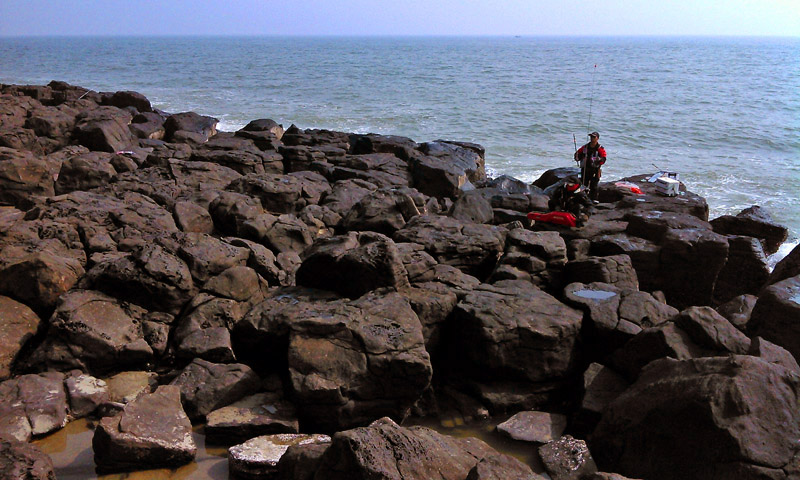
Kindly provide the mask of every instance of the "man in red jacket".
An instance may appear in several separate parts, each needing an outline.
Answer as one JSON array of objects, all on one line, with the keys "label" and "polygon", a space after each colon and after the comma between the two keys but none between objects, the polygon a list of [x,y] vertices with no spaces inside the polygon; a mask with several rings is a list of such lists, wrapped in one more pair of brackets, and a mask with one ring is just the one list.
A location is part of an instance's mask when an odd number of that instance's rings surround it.
[{"label": "man in red jacket", "polygon": [[599,180],[601,176],[601,167],[606,161],[606,152],[603,146],[599,144],[599,132],[593,132],[589,134],[590,142],[584,145],[577,150],[574,155],[575,161],[580,162],[581,172],[581,183],[589,188],[589,197],[597,204],[599,194],[598,187]]}]

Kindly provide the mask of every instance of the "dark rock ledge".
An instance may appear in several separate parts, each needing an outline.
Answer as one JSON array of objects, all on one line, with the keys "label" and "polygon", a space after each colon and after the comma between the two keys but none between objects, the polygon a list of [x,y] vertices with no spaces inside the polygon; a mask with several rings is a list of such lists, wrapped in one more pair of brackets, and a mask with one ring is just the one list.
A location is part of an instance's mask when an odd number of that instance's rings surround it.
[{"label": "dark rock ledge", "polygon": [[[174,467],[194,461],[191,421],[205,425],[207,440],[230,445],[230,472],[248,478],[315,479],[536,479],[546,472],[552,479],[790,479],[800,475],[798,438],[800,273],[797,248],[770,273],[765,260],[786,238],[786,230],[759,207],[709,221],[706,200],[684,188],[677,198],[660,197],[642,175],[624,179],[641,186],[642,196],[612,182],[602,184],[597,211],[581,230],[528,222],[526,212],[547,209],[545,190],[569,170],[550,170],[532,185],[507,177],[486,178],[482,146],[443,140],[421,143],[402,137],[283,127],[268,119],[255,120],[236,133],[217,132],[216,119],[191,112],[166,114],[136,92],[95,92],[58,81],[44,86],[0,85],[0,467],[14,478],[53,478],[51,460],[30,442],[87,415],[95,418],[94,454],[98,472]],[[450,438],[426,428],[401,426],[412,416],[454,416],[471,420],[492,418],[508,436],[532,443],[542,462],[538,472],[478,440]]]}]

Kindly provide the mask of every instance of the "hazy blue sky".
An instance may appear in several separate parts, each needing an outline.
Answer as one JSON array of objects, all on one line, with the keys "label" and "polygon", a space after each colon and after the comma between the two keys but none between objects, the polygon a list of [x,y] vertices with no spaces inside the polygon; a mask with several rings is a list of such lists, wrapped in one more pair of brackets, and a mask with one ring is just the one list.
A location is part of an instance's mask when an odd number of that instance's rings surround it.
[{"label": "hazy blue sky", "polygon": [[393,0],[236,1],[174,0],[161,1],[147,0],[1,0],[0,5],[0,36],[43,35],[392,35],[721,35],[800,36],[800,0]]}]

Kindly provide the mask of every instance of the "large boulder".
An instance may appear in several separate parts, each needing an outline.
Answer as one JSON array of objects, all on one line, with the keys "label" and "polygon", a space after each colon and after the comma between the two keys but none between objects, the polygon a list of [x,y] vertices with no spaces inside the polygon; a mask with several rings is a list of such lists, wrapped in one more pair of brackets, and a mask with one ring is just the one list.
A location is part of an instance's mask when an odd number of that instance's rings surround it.
[{"label": "large boulder", "polygon": [[152,112],[152,107],[149,100],[143,94],[133,91],[117,91],[110,96],[107,100],[107,103],[118,108],[123,109],[127,107],[133,107],[139,112]]},{"label": "large boulder", "polygon": [[86,288],[92,288],[102,291],[120,299],[128,301],[152,310],[175,314],[197,293],[189,267],[179,258],[158,245],[145,245],[128,255],[115,257],[99,262],[89,270],[81,285]]},{"label": "large boulder", "polygon": [[788,236],[788,231],[786,227],[776,223],[765,209],[759,206],[752,206],[734,215],[725,215],[714,219],[710,222],[715,232],[726,235],[742,235],[757,238],[762,243],[764,252],[768,255],[775,253]]},{"label": "large boulder", "polygon": [[490,284],[499,280],[518,279],[530,280],[534,285],[547,290],[555,290],[562,284],[562,274],[564,266],[567,262],[567,249],[563,238],[556,232],[535,232],[522,228],[513,228],[507,235],[504,253],[500,259],[496,268],[489,279]]},{"label": "large boulder", "polygon": [[53,174],[48,164],[44,159],[29,152],[0,146],[0,202],[17,206],[21,208],[26,208],[30,206],[30,196],[54,196],[54,181]]},{"label": "large boulder", "polygon": [[670,230],[664,236],[660,257],[661,262],[660,279],[663,283],[662,289],[669,303],[679,309],[695,305],[711,305],[716,279],[726,262],[729,250],[729,243],[726,237],[706,230],[694,229]]},{"label": "large boulder", "polygon": [[130,113],[115,107],[108,106],[85,111],[77,115],[75,127],[73,131],[73,140],[79,144],[96,151],[114,152],[125,150],[133,145],[134,138],[128,127],[132,117]]},{"label": "large boulder", "polygon": [[772,284],[760,294],[752,312],[748,326],[748,334],[757,335],[785,348],[794,355],[796,359],[800,359],[800,318],[800,275]]},{"label": "large boulder", "polygon": [[685,360],[661,359],[649,364],[635,384],[609,405],[591,439],[592,452],[601,469],[635,477],[651,479],[757,479],[768,478],[783,479],[792,478],[783,469],[789,465],[798,452],[797,439],[800,433],[797,405],[800,387],[797,375],[781,367],[750,356],[732,356]]},{"label": "large boulder", "polygon": [[0,293],[10,296],[26,304],[36,311],[41,312],[49,312],[55,305],[59,297],[73,287],[84,274],[84,269],[80,262],[74,259],[57,256],[47,251],[39,251],[24,257],[0,270]]},{"label": "large boulder", "polygon": [[37,332],[41,323],[41,318],[25,305],[4,296],[0,296],[0,381],[7,379],[11,376],[12,368],[19,352],[23,347]]},{"label": "large boulder", "polygon": [[564,279],[565,283],[579,282],[584,283],[600,282],[613,285],[622,289],[639,290],[639,284],[637,274],[628,255],[613,255],[604,257],[589,257],[567,263],[564,273]]},{"label": "large boulder", "polygon": [[256,392],[260,383],[260,378],[251,368],[243,364],[217,364],[200,359],[195,359],[185,368],[181,372],[170,384],[180,388],[181,396],[187,414],[192,418],[202,418],[212,411],[230,404]]},{"label": "large boulder", "polygon": [[367,230],[381,233],[385,235],[392,235],[398,230],[404,227],[409,220],[425,211],[424,206],[424,197],[415,190],[407,188],[383,188],[367,194],[346,213],[338,225],[338,229],[349,231],[356,230],[360,231]]},{"label": "large boulder", "polygon": [[262,206],[268,211],[275,214],[300,212],[307,204],[318,204],[322,196],[330,191],[330,186],[325,178],[313,172],[297,172],[285,175],[264,173],[265,174],[249,174],[232,182],[226,190],[248,195],[261,200]]},{"label": "large boulder", "polygon": [[303,254],[303,262],[296,273],[296,281],[298,285],[333,291],[351,298],[356,298],[377,288],[386,287],[400,288],[408,285],[407,275],[399,252],[394,242],[389,238],[381,234],[372,232],[351,232],[346,235],[342,235],[319,240]]},{"label": "large boulder", "polygon": [[53,462],[51,458],[36,445],[6,437],[0,437],[0,471],[3,479],[12,480],[56,480]]},{"label": "large boulder", "polygon": [[71,157],[62,164],[55,186],[55,192],[60,195],[77,190],[88,190],[109,184],[116,176],[117,172],[112,163],[113,154],[105,152],[91,152]]},{"label": "large boulder", "polygon": [[240,358],[253,358],[266,368],[282,364],[288,365],[291,390],[286,394],[297,407],[299,419],[311,428],[329,431],[361,425],[385,415],[403,419],[412,404],[418,400],[429,385],[432,375],[431,362],[425,350],[421,322],[405,298],[397,293],[373,292],[355,300],[337,300],[334,295],[311,290],[281,289],[253,308],[234,328],[234,344],[238,345],[237,354]]},{"label": "large boulder", "polygon": [[126,405],[117,416],[103,418],[96,427],[92,443],[95,463],[99,472],[113,472],[145,469],[177,467],[190,462],[194,459],[197,449],[192,433],[191,424],[181,405],[181,392],[176,386],[160,386],[154,393],[142,395]]},{"label": "large boulder", "polygon": [[[538,478],[528,467],[517,460],[501,454],[476,438],[457,438],[443,435],[424,427],[403,428],[388,418],[383,418],[366,427],[340,432],[333,436],[331,445],[322,456],[315,478],[323,478],[331,480],[342,480],[356,478],[368,478],[400,480],[428,480],[434,478],[444,480],[457,480],[485,478],[497,478],[531,480]],[[482,461],[486,461],[475,473],[471,473]]]},{"label": "large boulder", "polygon": [[494,268],[504,248],[507,230],[500,227],[470,223],[463,223],[454,218],[435,215],[421,215],[413,218],[401,229],[394,234],[393,239],[397,242],[406,242],[424,245],[426,251],[436,258],[439,263],[453,266],[480,279],[485,279]]},{"label": "large boulder", "polygon": [[195,143],[201,144],[217,133],[216,127],[219,119],[208,116],[203,116],[193,112],[184,112],[175,114],[169,116],[164,123],[165,137],[166,141],[173,141],[179,143],[183,140],[189,139]]},{"label": "large boulder", "polygon": [[768,280],[769,285],[773,284],[788,278],[800,275],[800,245],[797,245],[792,249],[790,253],[776,264]]},{"label": "large boulder", "polygon": [[727,260],[725,265],[719,274],[714,287],[713,299],[715,306],[724,303],[740,295],[749,294],[757,294],[770,277],[770,273],[766,257],[762,249],[762,245],[756,238],[743,236],[728,236],[730,248]]},{"label": "large boulder", "polygon": [[502,380],[520,382],[524,384],[558,382],[573,373],[578,361],[578,339],[583,316],[581,312],[566,305],[525,281],[503,281],[493,285],[482,285],[466,295],[453,312],[450,330],[452,337],[446,340],[451,350],[449,361],[460,375],[489,383]]},{"label": "large boulder", "polygon": [[46,337],[43,343],[35,349],[25,363],[32,368],[45,368],[65,371],[74,368],[94,372],[107,372],[111,370],[142,366],[153,359],[153,350],[144,338],[142,324],[148,313],[137,306],[124,303],[97,291],[85,290],[72,290],[61,297],[53,315],[50,319]]}]

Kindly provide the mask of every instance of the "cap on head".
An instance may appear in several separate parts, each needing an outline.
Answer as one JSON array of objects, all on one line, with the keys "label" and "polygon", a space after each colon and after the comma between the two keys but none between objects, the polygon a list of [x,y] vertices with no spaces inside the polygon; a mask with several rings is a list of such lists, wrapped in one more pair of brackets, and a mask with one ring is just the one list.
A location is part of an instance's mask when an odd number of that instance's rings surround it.
[{"label": "cap on head", "polygon": [[590,137],[600,138],[599,137],[599,133],[595,131],[587,135]]}]

